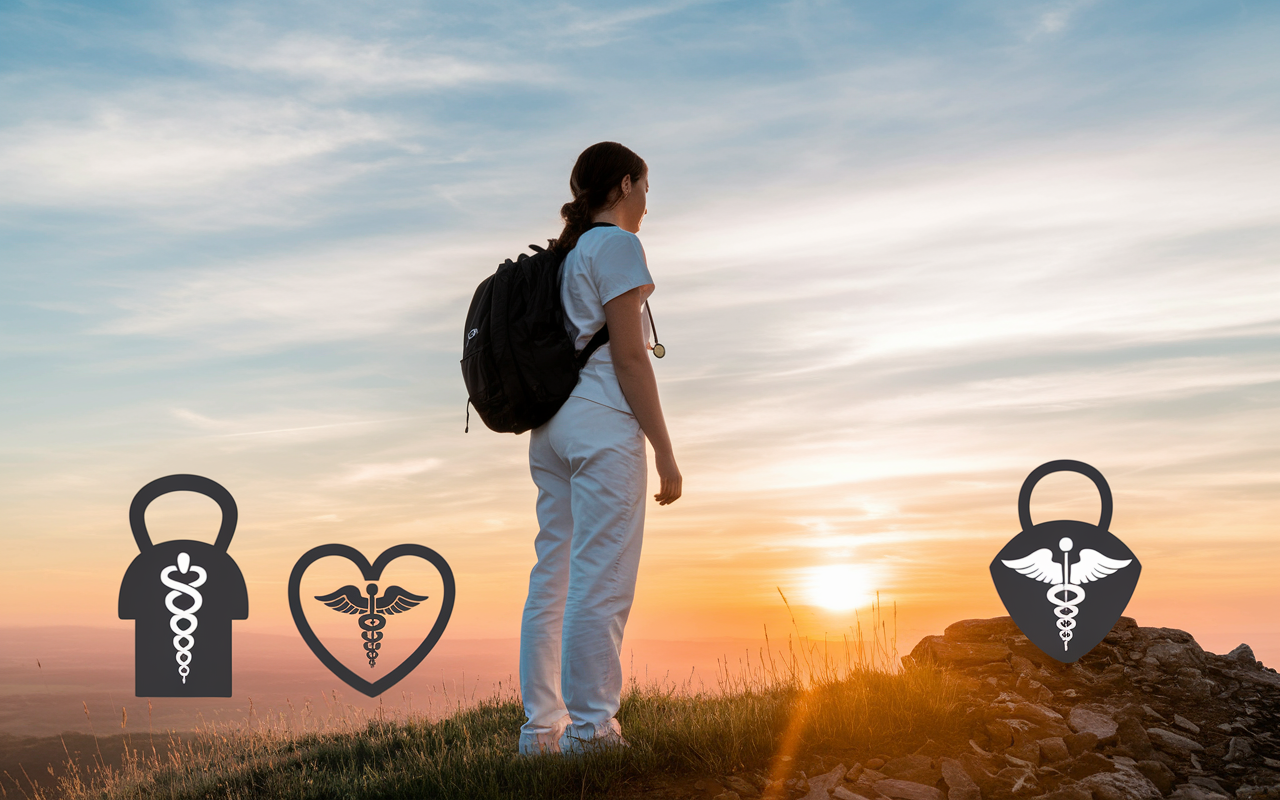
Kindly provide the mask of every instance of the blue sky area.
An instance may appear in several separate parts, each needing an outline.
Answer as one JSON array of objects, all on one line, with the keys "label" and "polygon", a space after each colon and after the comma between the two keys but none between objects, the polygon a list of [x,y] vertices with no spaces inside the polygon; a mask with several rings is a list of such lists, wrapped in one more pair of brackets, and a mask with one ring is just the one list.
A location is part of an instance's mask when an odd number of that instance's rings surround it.
[{"label": "blue sky area", "polygon": [[[0,3],[0,549],[0,604],[16,614],[112,625],[118,579],[133,554],[123,516],[134,491],[161,474],[197,471],[228,486],[242,506],[241,554],[264,629],[288,625],[279,585],[299,553],[326,540],[380,547],[416,539],[447,553],[459,576],[458,635],[514,635],[532,556],[533,496],[522,439],[462,428],[466,396],[457,365],[466,306],[477,283],[527,244],[556,236],[572,162],[587,144],[617,139],[651,165],[650,212],[640,233],[657,286],[651,305],[669,357],[655,365],[687,492],[679,504],[652,510],[633,627],[640,635],[755,634],[777,604],[776,586],[800,588],[814,564],[857,563],[928,632],[953,618],[1001,613],[985,565],[1016,529],[1014,501],[1023,477],[1042,461],[1076,457],[1102,469],[1117,496],[1115,530],[1147,564],[1131,610],[1140,620],[1250,642],[1280,658],[1280,622],[1230,610],[1275,603],[1280,369],[1280,5],[1264,2],[779,3]],[[1043,513],[1091,517],[1098,501],[1068,481],[1045,489]],[[35,587],[76,579],[59,602],[33,606]],[[175,505],[171,519],[208,525],[200,507]]]}]

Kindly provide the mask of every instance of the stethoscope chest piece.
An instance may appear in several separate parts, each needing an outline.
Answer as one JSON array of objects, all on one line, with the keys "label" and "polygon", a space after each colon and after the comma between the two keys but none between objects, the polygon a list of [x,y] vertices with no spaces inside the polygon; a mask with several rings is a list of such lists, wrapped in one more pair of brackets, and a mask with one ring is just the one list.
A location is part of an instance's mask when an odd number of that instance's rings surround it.
[{"label": "stethoscope chest piece", "polygon": [[650,326],[655,342],[651,349],[653,355],[657,358],[662,358],[665,354],[665,348],[661,343],[657,342],[657,338],[656,327],[653,322],[652,312],[646,299],[644,306],[649,318]]}]

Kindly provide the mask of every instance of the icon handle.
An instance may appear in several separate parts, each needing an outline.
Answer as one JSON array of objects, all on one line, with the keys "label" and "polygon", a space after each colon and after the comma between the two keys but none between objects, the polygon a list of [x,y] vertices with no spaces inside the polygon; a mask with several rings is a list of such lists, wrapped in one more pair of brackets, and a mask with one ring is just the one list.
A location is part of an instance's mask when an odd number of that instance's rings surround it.
[{"label": "icon handle", "polygon": [[1036,484],[1047,475],[1057,472],[1073,472],[1083,475],[1091,480],[1099,491],[1101,502],[1101,514],[1098,526],[1102,531],[1108,531],[1112,516],[1113,508],[1112,495],[1108,484],[1101,472],[1089,464],[1079,461],[1065,459],[1048,462],[1038,467],[1029,474],[1021,488],[1018,501],[1019,520],[1023,531],[1033,528],[1029,506],[1032,492]]},{"label": "icon handle", "polygon": [[187,491],[203,495],[217,503],[222,513],[222,520],[214,545],[225,553],[228,549],[238,521],[238,510],[232,495],[222,486],[209,478],[187,474],[175,474],[156,479],[142,487],[134,497],[129,510],[129,520],[131,529],[140,551],[144,552],[153,546],[145,521],[145,512],[150,503],[165,494],[182,491]]}]

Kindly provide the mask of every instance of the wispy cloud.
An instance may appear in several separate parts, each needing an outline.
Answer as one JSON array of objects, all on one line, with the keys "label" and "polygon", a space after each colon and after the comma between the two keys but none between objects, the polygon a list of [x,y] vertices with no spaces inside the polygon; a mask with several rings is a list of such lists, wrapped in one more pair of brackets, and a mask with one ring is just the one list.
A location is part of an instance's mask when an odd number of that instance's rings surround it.
[{"label": "wispy cloud", "polygon": [[201,348],[194,356],[225,350],[266,352],[307,343],[368,339],[389,334],[403,336],[438,328],[448,310],[467,300],[484,274],[477,269],[493,259],[493,248],[440,244],[406,236],[289,255],[212,269],[191,268],[162,275],[139,274],[113,299],[121,314],[94,328],[93,333],[115,336],[164,336],[200,340]]},{"label": "wispy cloud", "polygon": [[437,458],[423,458],[385,463],[363,464],[352,468],[339,482],[345,484],[355,484],[373,482],[397,481],[433,470],[441,466],[443,461]]},{"label": "wispy cloud", "polygon": [[230,29],[188,47],[185,52],[191,59],[239,70],[267,73],[316,83],[321,90],[340,91],[429,91],[437,89],[500,83],[520,84],[545,83],[553,78],[551,71],[541,64],[524,62],[518,67],[483,62],[445,53],[433,53],[431,44],[415,44],[412,49],[403,43],[390,41],[372,41],[307,32],[290,33],[272,40],[244,36],[242,30]]},{"label": "wispy cloud", "polygon": [[696,7],[703,7],[725,2],[722,0],[679,0],[674,2],[640,4],[626,10],[614,11],[595,7],[568,6],[561,14],[567,17],[566,33],[576,37],[578,45],[600,46],[609,42],[609,34],[635,36],[635,24],[655,20]]},{"label": "wispy cloud", "polygon": [[211,213],[198,206],[212,204],[216,210],[231,213],[238,202],[260,210],[283,198],[299,197],[359,173],[361,166],[347,163],[316,170],[317,161],[354,146],[393,142],[396,132],[392,124],[358,112],[320,109],[286,101],[209,94],[197,86],[92,101],[93,110],[86,116],[68,120],[33,120],[0,132],[0,179],[7,187],[0,205],[123,210],[134,206],[150,213],[178,206],[185,212]]},{"label": "wispy cloud", "polygon": [[1085,9],[1095,4],[1096,0],[1068,0],[1064,2],[1058,2],[1047,10],[1040,12],[1036,28],[1036,33],[1054,34],[1062,32],[1070,25],[1076,15]]},{"label": "wispy cloud", "polygon": [[174,418],[207,433],[205,435],[222,439],[236,440],[258,438],[288,441],[296,447],[311,442],[336,438],[368,435],[370,430],[404,421],[400,418],[366,419],[350,419],[337,412],[287,410],[283,409],[238,417],[216,418],[185,408],[175,408],[170,412]]}]

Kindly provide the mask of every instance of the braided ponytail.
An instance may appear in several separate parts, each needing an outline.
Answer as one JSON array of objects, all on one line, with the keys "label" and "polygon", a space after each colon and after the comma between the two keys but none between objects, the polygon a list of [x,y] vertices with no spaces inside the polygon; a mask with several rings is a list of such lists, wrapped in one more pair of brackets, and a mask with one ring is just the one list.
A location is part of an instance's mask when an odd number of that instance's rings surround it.
[{"label": "braided ponytail", "polygon": [[633,184],[641,180],[647,172],[647,165],[637,154],[617,142],[601,142],[587,148],[579,156],[571,174],[570,183],[573,200],[563,205],[560,213],[565,225],[558,239],[549,241],[551,248],[561,254],[567,254],[591,224],[591,218],[596,212],[609,208],[622,197],[611,198],[612,193],[619,188],[624,177],[629,175]]}]

